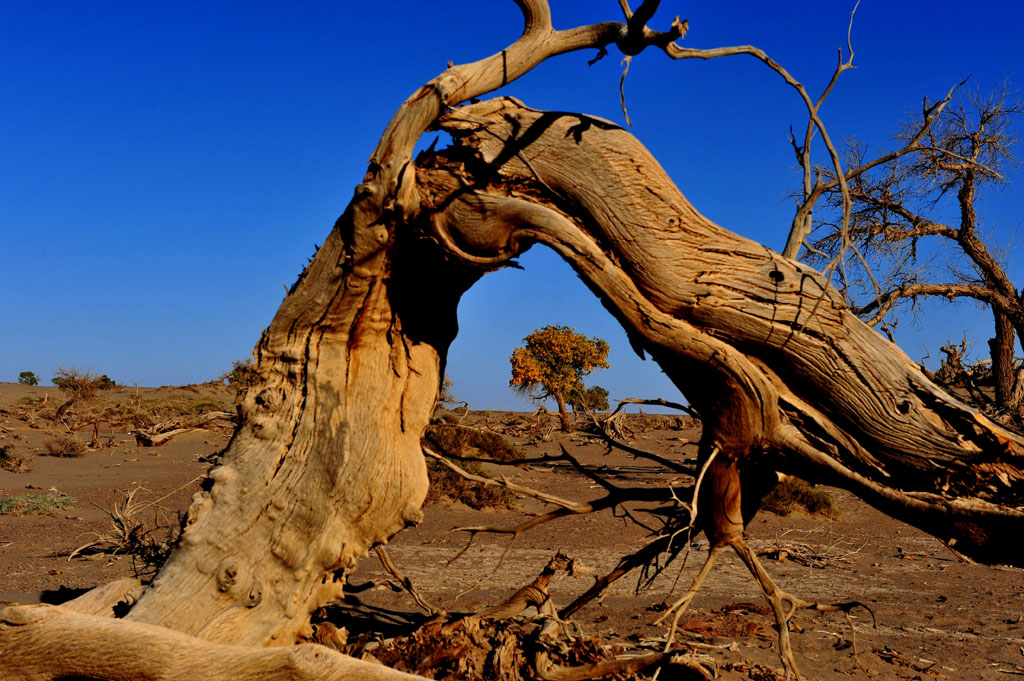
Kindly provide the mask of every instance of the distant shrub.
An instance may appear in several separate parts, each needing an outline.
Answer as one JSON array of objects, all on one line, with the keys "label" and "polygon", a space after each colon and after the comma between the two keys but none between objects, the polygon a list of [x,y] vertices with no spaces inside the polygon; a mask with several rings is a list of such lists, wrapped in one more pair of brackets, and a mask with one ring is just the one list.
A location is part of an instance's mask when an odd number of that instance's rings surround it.
[{"label": "distant shrub", "polygon": [[188,407],[188,411],[197,414],[203,414],[208,412],[223,411],[225,406],[211,399],[203,399],[192,403]]},{"label": "distant shrub", "polygon": [[97,389],[102,390],[112,389],[117,387],[116,382],[111,379],[105,374],[95,380],[95,384]]},{"label": "distant shrub", "polygon": [[0,446],[0,469],[7,470],[16,473],[22,473],[27,472],[31,469],[32,461],[29,457],[15,452],[9,445]]},{"label": "distant shrub", "polygon": [[10,497],[0,497],[0,515],[48,515],[55,516],[74,503],[74,498],[53,494],[41,494],[31,493]]},{"label": "distant shrub", "polygon": [[94,397],[98,391],[116,387],[116,383],[104,374],[98,377],[89,370],[83,370],[73,367],[59,367],[51,381],[57,387],[68,396],[69,400],[76,400],[87,401]]},{"label": "distant shrub", "polygon": [[578,387],[570,393],[566,398],[566,403],[576,411],[606,411],[609,407],[608,397],[609,391],[600,386],[593,386],[588,389],[582,390],[583,386],[581,382]]},{"label": "distant shrub", "polygon": [[[428,427],[424,434],[424,444],[446,456],[490,459],[501,462],[509,463],[522,460],[524,455],[509,444],[502,436],[492,432],[453,424],[436,424]],[[432,504],[447,499],[460,501],[475,509],[512,506],[513,496],[508,490],[469,481],[438,461],[431,459],[427,463],[430,486],[425,503]],[[467,472],[477,475],[483,475],[481,463],[477,461],[460,461],[454,462]]]},{"label": "distant shrub", "polygon": [[245,360],[236,360],[232,362],[232,369],[221,376],[220,379],[239,394],[243,393],[252,385],[256,378],[257,374],[255,365],[251,359]]},{"label": "distant shrub", "polygon": [[442,454],[475,458],[488,458],[505,464],[524,459],[522,452],[512,447],[504,437],[494,432],[455,424],[442,423],[429,426],[424,433],[424,439]]},{"label": "distant shrub", "polygon": [[831,519],[838,519],[840,513],[832,496],[826,491],[797,478],[789,478],[779,483],[764,499],[761,508],[769,512],[782,516],[790,516],[795,510],[800,509],[813,516],[819,516]]},{"label": "distant shrub", "polygon": [[49,456],[64,458],[76,458],[84,455],[87,451],[86,445],[75,437],[67,435],[61,435],[48,438],[44,441],[44,453]]},{"label": "distant shrub", "polygon": [[30,386],[34,386],[38,385],[38,379],[34,372],[28,371],[24,371],[19,374],[18,381],[19,384]]}]

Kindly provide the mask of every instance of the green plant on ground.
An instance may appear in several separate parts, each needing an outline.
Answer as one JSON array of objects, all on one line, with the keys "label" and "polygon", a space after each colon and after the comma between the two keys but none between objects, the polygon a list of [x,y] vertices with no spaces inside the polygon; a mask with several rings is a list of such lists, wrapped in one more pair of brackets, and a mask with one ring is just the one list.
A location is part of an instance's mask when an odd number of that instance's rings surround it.
[{"label": "green plant on ground", "polygon": [[605,411],[609,409],[609,403],[608,401],[609,391],[601,386],[593,386],[586,389],[581,381],[576,388],[574,388],[566,398],[566,403],[573,408],[574,411],[593,412],[598,411]]},{"label": "green plant on ground", "polygon": [[188,407],[188,411],[197,414],[203,414],[209,412],[222,411],[226,408],[215,400],[209,399],[203,399],[192,403]]},{"label": "green plant on ground", "polygon": [[825,490],[800,479],[789,477],[778,484],[764,499],[761,506],[763,510],[782,516],[789,516],[796,510],[802,510],[812,516],[818,516],[834,520],[839,518],[840,512],[832,496]]},{"label": "green plant on ground", "polygon": [[[512,463],[524,459],[523,454],[508,443],[500,434],[465,426],[441,423],[429,426],[424,433],[423,443],[443,456],[488,459],[504,463]],[[425,504],[433,504],[445,499],[458,500],[475,509],[490,507],[510,507],[514,497],[508,490],[479,484],[467,480],[438,461],[428,460],[427,464],[430,486]],[[485,475],[480,461],[459,460],[458,465],[470,474]]]},{"label": "green plant on ground", "polygon": [[18,383],[24,385],[30,386],[34,386],[38,385],[38,378],[33,372],[29,371],[21,371],[18,378]]},{"label": "green plant on ground", "polygon": [[32,460],[28,457],[22,454],[16,452],[8,445],[2,445],[0,448],[0,468],[11,472],[18,473],[28,472],[31,468],[32,464]]},{"label": "green plant on ground", "polygon": [[73,498],[56,494],[46,494],[30,493],[9,497],[0,497],[0,515],[14,515],[18,516],[29,515],[46,515],[55,516],[74,503]]},{"label": "green plant on ground", "polygon": [[76,458],[85,454],[88,450],[87,446],[73,435],[59,435],[45,439],[44,444],[44,452],[47,456],[51,456],[63,458]]},{"label": "green plant on ground", "polygon": [[231,370],[221,375],[220,379],[233,389],[240,395],[256,380],[256,367],[251,358],[246,360],[233,360]]}]

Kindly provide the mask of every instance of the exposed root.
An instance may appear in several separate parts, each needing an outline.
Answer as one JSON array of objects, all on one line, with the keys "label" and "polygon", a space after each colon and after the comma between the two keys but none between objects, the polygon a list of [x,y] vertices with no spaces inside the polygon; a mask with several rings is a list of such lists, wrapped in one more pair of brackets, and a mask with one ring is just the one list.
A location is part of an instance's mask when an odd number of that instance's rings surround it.
[{"label": "exposed root", "polygon": [[[553,681],[582,681],[609,677],[624,678],[655,666],[670,665],[673,678],[707,680],[712,678],[708,664],[692,654],[625,652],[617,646],[610,646],[598,639],[574,636],[568,633],[556,614],[547,589],[557,574],[564,572],[571,574],[578,567],[571,558],[559,552],[547,564],[537,577],[500,604],[473,615],[448,621],[433,620],[409,636],[395,638],[372,653],[384,663],[397,669],[429,674],[439,679],[492,679],[507,681],[535,678]],[[531,606],[538,611],[530,616],[523,615]]]},{"label": "exposed root", "polygon": [[674,614],[671,626],[666,638],[665,652],[669,651],[674,642],[675,635],[680,617],[695,595],[713,567],[718,553],[722,547],[712,546],[704,563],[687,592],[679,599],[660,617],[655,621],[655,625],[661,624],[668,616]]},{"label": "exposed root", "polygon": [[429,457],[438,461],[465,479],[485,485],[499,487],[555,505],[560,506],[575,513],[585,513],[590,511],[587,504],[582,504],[544,493],[537,490],[510,482],[504,478],[497,480],[474,474],[464,470],[445,457],[433,451],[425,446],[422,451]]},{"label": "exposed root", "polygon": [[871,614],[873,626],[875,622],[874,612],[866,605],[858,601],[827,604],[803,600],[780,590],[772,580],[755,554],[741,538],[729,543],[754,577],[772,608],[778,628],[779,642],[779,652],[787,677],[802,678],[797,667],[789,634],[789,621],[797,609],[809,609],[821,612],[842,612],[847,615],[853,608],[862,607]]}]

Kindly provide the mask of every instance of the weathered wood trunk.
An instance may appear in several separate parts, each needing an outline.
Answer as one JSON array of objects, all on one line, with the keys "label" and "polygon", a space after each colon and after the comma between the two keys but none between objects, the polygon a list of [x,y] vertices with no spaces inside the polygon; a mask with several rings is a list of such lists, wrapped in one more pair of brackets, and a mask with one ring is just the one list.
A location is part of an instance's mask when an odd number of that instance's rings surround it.
[{"label": "weathered wood trunk", "polygon": [[[534,111],[506,98],[452,110],[441,124],[462,140],[458,149],[411,160],[415,141],[451,107],[509,83],[555,53],[614,44],[631,56],[650,44],[676,57],[697,56],[672,44],[686,29],[678,20],[663,34],[645,27],[658,3],[645,1],[625,23],[610,22],[556,32],[544,0],[516,0],[526,17],[524,35],[508,48],[480,62],[452,67],[411,95],[388,125],[349,207],[286,300],[257,347],[257,380],[240,407],[240,424],[223,460],[190,508],[187,527],[173,555],[124,620],[103,623],[63,610],[12,608],[0,611],[0,676],[13,679],[88,678],[227,678],[275,672],[274,678],[321,678],[311,659],[330,665],[326,678],[367,678],[364,671],[315,646],[266,657],[254,646],[287,645],[309,638],[309,613],[340,595],[344,575],[365,551],[419,518],[427,481],[419,440],[435,404],[459,296],[485,271],[502,265],[536,242],[550,246],[566,259],[623,325],[637,348],[649,352],[703,415],[703,452],[718,448],[723,471],[768,464],[844,485],[885,511],[919,525],[974,557],[1024,565],[1024,545],[1014,540],[1024,529],[1024,440],[956,401],[932,383],[896,348],[858,320],[819,273],[713,224],[691,207],[640,143],[612,123],[582,115]],[[198,662],[160,676],[163,652],[177,647]],[[142,659],[106,664],[118,650],[137,650]],[[210,642],[250,646],[222,652]]]},{"label": "weathered wood trunk", "polygon": [[442,275],[431,270],[439,265],[437,252],[412,236],[396,246],[393,226],[362,218],[358,196],[284,302],[257,346],[257,379],[240,404],[241,424],[219,466],[210,473],[211,488],[194,499],[180,545],[126,619],[156,623],[212,641],[252,645],[289,644],[309,637],[309,613],[340,595],[345,574],[372,545],[385,541],[407,524],[418,522],[428,482],[419,439],[435,406],[442,359],[455,330],[455,303],[469,281],[452,268]]},{"label": "weathered wood trunk", "polygon": [[1024,564],[1024,547],[1006,539],[1024,530],[1024,440],[961,403],[930,382],[901,351],[855,317],[821,274],[709,222],[686,201],[646,150],[627,132],[609,122],[581,115],[534,111],[507,97],[461,108],[447,115],[442,125],[461,139],[461,146],[438,160],[438,169],[420,182],[434,185],[433,229],[442,242],[471,261],[496,263],[512,257],[533,243],[547,244],[568,260],[643,348],[647,349],[703,416],[705,428],[721,449],[739,458],[770,457],[772,465],[846,486],[882,509],[928,530],[979,560]]},{"label": "weathered wood trunk", "polygon": [[994,393],[996,404],[1002,409],[1016,409],[1020,406],[1013,404],[1015,378],[1016,380],[1015,357],[1016,336],[1012,320],[1008,315],[994,309],[993,312],[995,331],[994,337],[988,341],[990,351],[992,375],[994,382]]}]

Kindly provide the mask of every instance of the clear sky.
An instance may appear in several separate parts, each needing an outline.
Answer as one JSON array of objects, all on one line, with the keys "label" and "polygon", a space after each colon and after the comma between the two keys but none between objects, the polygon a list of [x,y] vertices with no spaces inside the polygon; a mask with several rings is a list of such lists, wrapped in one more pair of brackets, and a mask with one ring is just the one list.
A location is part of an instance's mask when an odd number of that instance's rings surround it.
[{"label": "clear sky", "polygon": [[[512,0],[337,2],[159,2],[147,0],[0,0],[0,364],[0,381],[14,381],[26,369],[47,380],[59,365],[90,368],[119,382],[153,385],[199,382],[216,377],[249,352],[303,265],[348,202],[380,132],[403,98],[452,62],[470,61],[495,52],[519,35],[522,21]],[[722,226],[781,249],[794,210],[787,194],[799,184],[787,131],[806,121],[799,98],[774,74],[750,57],[677,63],[652,50],[634,58],[625,85],[634,133],[649,147],[695,206]],[[901,116],[968,76],[984,90],[1008,78],[1024,88],[1023,5],[1013,0],[978,2],[862,0],[853,28],[856,71],[846,73],[822,112],[833,139],[853,134],[883,148]],[[462,300],[461,333],[451,350],[449,369],[456,394],[478,408],[526,408],[508,388],[510,351],[533,329],[558,322],[610,341],[612,369],[591,377],[617,397],[678,397],[655,364],[635,359],[616,324],[566,266],[539,247],[522,259],[526,272],[507,270],[487,276]],[[665,28],[676,13],[690,20],[689,47],[758,44],[816,93],[829,80],[853,4],[836,0],[664,2],[652,26]],[[582,111],[623,123],[618,92],[620,57],[614,53],[589,68],[590,51],[555,58],[505,90],[533,107]],[[971,304],[931,308],[916,323],[901,322],[898,339],[914,360],[966,329],[982,354],[992,321]],[[1024,221],[1024,177],[1016,170],[1009,189],[984,196],[980,208],[986,226],[1009,250],[1010,276],[1024,282],[1024,265],[1012,240]],[[551,0],[558,28],[619,17],[618,0]]]}]

